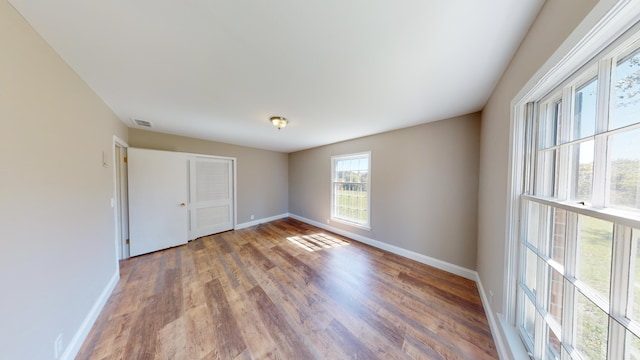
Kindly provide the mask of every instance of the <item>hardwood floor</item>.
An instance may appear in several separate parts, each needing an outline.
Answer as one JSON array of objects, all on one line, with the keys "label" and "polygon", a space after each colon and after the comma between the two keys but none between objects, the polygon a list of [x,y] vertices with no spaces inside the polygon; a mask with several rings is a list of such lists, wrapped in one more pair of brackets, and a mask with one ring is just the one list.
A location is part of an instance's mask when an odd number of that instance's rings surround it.
[{"label": "hardwood floor", "polygon": [[497,355],[475,282],[357,242],[289,218],[249,228],[201,238],[186,245],[126,260],[121,263],[121,279],[79,353],[77,359],[498,359]]}]

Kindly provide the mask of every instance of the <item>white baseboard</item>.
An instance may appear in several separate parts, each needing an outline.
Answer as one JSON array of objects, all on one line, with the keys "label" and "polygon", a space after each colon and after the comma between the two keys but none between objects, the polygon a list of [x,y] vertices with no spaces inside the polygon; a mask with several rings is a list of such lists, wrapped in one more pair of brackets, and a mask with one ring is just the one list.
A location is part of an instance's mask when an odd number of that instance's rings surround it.
[{"label": "white baseboard", "polygon": [[288,217],[291,216],[287,213],[286,213],[274,216],[260,219],[247,222],[239,224],[237,224],[236,223],[235,230],[239,230],[245,228],[253,226],[272,221]]},{"label": "white baseboard", "polygon": [[89,312],[60,357],[61,360],[73,360],[76,356],[87,337],[91,329],[117,284],[119,280],[119,270],[117,270],[98,298]]},{"label": "white baseboard", "polygon": [[476,281],[477,275],[475,271],[431,257],[389,244],[336,228],[326,224],[312,220],[293,214],[289,214],[290,217],[315,226],[344,236],[369,245],[431,266],[460,276],[471,280]]},{"label": "white baseboard", "polygon": [[479,276],[478,275],[476,282],[481,298],[490,327],[495,344],[498,352],[499,358],[508,360],[512,359],[523,360],[529,360],[530,358],[525,348],[516,331],[506,320],[502,314],[498,314],[493,311]]},{"label": "white baseboard", "polygon": [[487,297],[483,286],[478,274],[476,272],[476,283],[490,328],[498,353],[500,359],[511,359],[510,354],[512,352],[508,351],[508,350],[499,327],[495,314]]}]

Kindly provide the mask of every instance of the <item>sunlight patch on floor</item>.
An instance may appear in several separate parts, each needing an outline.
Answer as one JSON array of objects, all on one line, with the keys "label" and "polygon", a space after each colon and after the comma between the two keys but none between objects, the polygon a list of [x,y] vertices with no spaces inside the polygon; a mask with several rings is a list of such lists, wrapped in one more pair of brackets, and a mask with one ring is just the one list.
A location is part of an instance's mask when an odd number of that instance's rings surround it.
[{"label": "sunlight patch on floor", "polygon": [[338,247],[342,246],[349,245],[349,243],[340,239],[328,235],[323,233],[316,233],[318,234],[307,235],[288,237],[287,240],[304,249],[310,252]]}]

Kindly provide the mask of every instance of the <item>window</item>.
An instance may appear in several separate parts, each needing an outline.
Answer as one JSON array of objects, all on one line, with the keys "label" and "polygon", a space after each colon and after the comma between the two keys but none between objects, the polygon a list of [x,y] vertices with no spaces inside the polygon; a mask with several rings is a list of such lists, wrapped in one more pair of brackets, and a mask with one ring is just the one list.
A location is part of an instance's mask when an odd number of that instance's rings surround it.
[{"label": "window", "polygon": [[523,192],[519,198],[520,234],[515,316],[516,326],[529,352],[539,359],[640,359],[640,252],[638,244],[640,237],[640,39],[640,32],[636,37],[612,46],[559,86],[526,105],[525,164],[523,170]]},{"label": "window", "polygon": [[332,192],[331,219],[341,221],[353,225],[369,229],[370,225],[370,152],[356,154],[332,157]]}]

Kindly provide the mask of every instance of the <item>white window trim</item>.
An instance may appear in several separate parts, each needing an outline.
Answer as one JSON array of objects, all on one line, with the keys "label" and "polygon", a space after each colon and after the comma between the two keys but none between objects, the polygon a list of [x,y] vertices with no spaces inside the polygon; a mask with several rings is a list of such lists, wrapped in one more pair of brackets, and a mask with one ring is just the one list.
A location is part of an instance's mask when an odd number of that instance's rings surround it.
[{"label": "white window trim", "polygon": [[[351,153],[353,154],[336,155],[331,157],[331,182],[330,180],[331,189],[330,220],[347,225],[362,229],[369,231],[371,230],[371,170],[372,164],[371,151],[365,151],[367,152]],[[334,185],[335,163],[335,159],[341,159],[358,158],[366,155],[368,159],[368,168],[369,174],[367,178],[367,220],[366,224],[356,223],[358,222],[352,222],[346,219],[334,217]]]},{"label": "white window trim", "polygon": [[[601,0],[560,47],[534,75],[514,98],[511,103],[510,140],[507,206],[505,234],[506,238],[506,247],[504,264],[506,269],[503,281],[503,313],[497,316],[505,321],[500,321],[501,331],[508,339],[518,332],[515,328],[517,302],[516,295],[518,277],[520,201],[524,183],[530,174],[522,160],[528,151],[523,140],[526,135],[530,112],[527,103],[541,98],[555,88],[561,85],[563,81],[576,71],[584,66],[601,51],[611,44],[640,20],[640,0]],[[504,341],[511,346],[520,346],[516,349],[510,349],[512,354],[526,352],[522,343],[518,344],[511,341]]]}]

